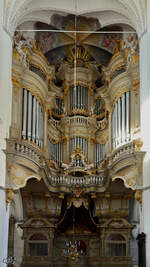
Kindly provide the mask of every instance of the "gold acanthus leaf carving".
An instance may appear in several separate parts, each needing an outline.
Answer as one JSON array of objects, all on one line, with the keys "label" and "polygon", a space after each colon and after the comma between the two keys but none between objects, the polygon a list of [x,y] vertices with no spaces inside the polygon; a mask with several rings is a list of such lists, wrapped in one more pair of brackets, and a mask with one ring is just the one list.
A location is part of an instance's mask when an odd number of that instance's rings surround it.
[{"label": "gold acanthus leaf carving", "polygon": [[7,189],[6,190],[6,204],[9,205],[7,204],[11,203],[12,199],[13,200],[15,193],[13,189],[9,188]]},{"label": "gold acanthus leaf carving", "polygon": [[135,192],[135,198],[139,203],[142,209],[142,190],[141,189],[137,189]]}]

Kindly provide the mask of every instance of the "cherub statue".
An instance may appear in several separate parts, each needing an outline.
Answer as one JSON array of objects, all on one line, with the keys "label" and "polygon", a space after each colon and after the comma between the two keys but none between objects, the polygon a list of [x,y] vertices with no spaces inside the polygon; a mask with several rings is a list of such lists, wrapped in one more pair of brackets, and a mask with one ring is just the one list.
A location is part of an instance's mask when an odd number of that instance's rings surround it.
[{"label": "cherub statue", "polygon": [[29,66],[29,62],[27,58],[28,49],[31,49],[32,47],[32,40],[28,39],[27,40],[21,39],[21,35],[20,37],[18,33],[17,32],[14,38],[14,41],[15,47],[19,55],[20,55],[20,59],[23,64],[26,67],[24,68],[28,68]]}]

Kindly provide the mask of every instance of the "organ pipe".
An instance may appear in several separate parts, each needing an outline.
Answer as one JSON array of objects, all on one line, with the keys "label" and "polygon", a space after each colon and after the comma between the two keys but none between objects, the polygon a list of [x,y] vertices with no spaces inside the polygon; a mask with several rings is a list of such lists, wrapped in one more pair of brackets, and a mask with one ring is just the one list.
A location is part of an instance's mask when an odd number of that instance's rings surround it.
[{"label": "organ pipe", "polygon": [[28,140],[33,142],[42,147],[43,143],[43,116],[42,112],[41,107],[35,96],[32,95],[30,91],[28,91],[25,89],[23,89],[23,112],[22,117],[23,115],[22,122],[23,120],[22,133],[22,137],[24,140]]},{"label": "organ pipe", "polygon": [[53,160],[60,166],[61,166],[62,158],[62,153],[63,149],[62,148],[63,144],[59,142],[55,144],[51,143],[49,139],[48,140],[48,148],[50,155],[51,160]]},{"label": "organ pipe", "polygon": [[122,108],[121,106],[122,110],[122,141],[124,144],[125,140],[125,94],[123,94],[122,97]]},{"label": "organ pipe", "polygon": [[33,116],[32,131],[32,139],[34,143],[35,141],[36,127],[36,99],[37,98],[33,97]]},{"label": "organ pipe", "polygon": [[24,89],[23,92],[23,125],[22,136],[25,141],[27,134],[27,90]]},{"label": "organ pipe", "polygon": [[78,109],[82,109],[86,110],[87,109],[88,101],[88,88],[83,86],[78,85],[74,87],[71,87],[70,90],[70,108],[71,110]]},{"label": "organ pipe", "polygon": [[121,100],[119,97],[118,102],[118,146],[120,144],[121,140],[121,109],[120,104]]},{"label": "organ pipe", "polygon": [[118,106],[116,102],[115,109],[115,146],[117,146],[118,134],[118,125],[117,127],[118,123],[118,119],[117,108]]},{"label": "organ pipe", "polygon": [[130,139],[130,92],[126,92],[121,96],[115,104],[114,110],[112,116],[112,144],[113,148],[119,146],[119,145],[129,141]]},{"label": "organ pipe", "polygon": [[129,135],[130,127],[129,122],[130,124],[129,111],[129,92],[126,92],[126,138],[128,142],[129,140]]},{"label": "organ pipe", "polygon": [[31,140],[31,134],[32,124],[30,123],[32,123],[31,119],[32,119],[31,115],[32,117],[32,95],[29,91],[28,93],[28,140],[32,141]]},{"label": "organ pipe", "polygon": [[76,137],[71,139],[70,142],[70,153],[71,153],[77,148],[75,147],[80,147],[80,148],[83,152],[85,156],[87,153],[87,140],[84,138],[78,136]]},{"label": "organ pipe", "polygon": [[37,111],[36,116],[37,114],[36,119],[36,144],[39,145],[39,103],[37,100]]},{"label": "organ pipe", "polygon": [[106,153],[106,144],[102,144],[96,143],[95,146],[95,163],[97,168],[99,164],[105,159]]}]

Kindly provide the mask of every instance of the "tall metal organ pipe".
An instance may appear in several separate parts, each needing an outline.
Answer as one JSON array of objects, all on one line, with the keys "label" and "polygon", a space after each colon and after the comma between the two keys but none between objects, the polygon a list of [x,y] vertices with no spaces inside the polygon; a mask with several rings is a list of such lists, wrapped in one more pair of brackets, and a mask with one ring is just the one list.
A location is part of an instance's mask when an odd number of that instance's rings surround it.
[{"label": "tall metal organ pipe", "polygon": [[23,103],[22,126],[22,136],[23,140],[27,140],[31,141],[35,143],[39,146],[42,147],[43,145],[43,116],[41,106],[36,97],[31,94],[31,92],[25,89],[23,89]]},{"label": "tall metal organ pipe", "polygon": [[102,144],[96,143],[95,146],[95,163],[96,169],[100,163],[104,160],[106,155],[106,151],[107,143],[106,144]]},{"label": "tall metal organ pipe", "polygon": [[86,111],[88,107],[88,88],[80,85],[76,85],[75,87],[71,87],[70,90],[70,110],[72,111],[77,109],[81,110],[82,109]]},{"label": "tall metal organ pipe", "polygon": [[63,157],[62,159],[63,151],[63,144],[59,142],[55,144],[53,144],[48,138],[48,148],[50,155],[51,160],[54,160],[60,167],[63,159]]},{"label": "tall metal organ pipe", "polygon": [[130,131],[131,133],[130,126],[130,91],[126,92],[119,98],[115,104],[114,109],[112,115],[112,147],[115,148],[126,143],[130,141],[131,137]]},{"label": "tall metal organ pipe", "polygon": [[79,136],[75,136],[77,137],[70,139],[70,154],[78,147],[80,147],[81,151],[83,151],[83,154],[86,155],[87,155],[87,141],[86,139]]}]

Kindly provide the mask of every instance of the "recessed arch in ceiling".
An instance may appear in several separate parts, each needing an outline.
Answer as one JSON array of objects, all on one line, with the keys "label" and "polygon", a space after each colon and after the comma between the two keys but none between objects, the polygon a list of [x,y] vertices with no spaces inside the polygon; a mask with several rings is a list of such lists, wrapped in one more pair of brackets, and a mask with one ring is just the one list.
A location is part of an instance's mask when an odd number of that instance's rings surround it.
[{"label": "recessed arch in ceiling", "polygon": [[5,8],[4,22],[4,26],[7,31],[12,35],[18,26],[24,22],[31,21],[39,21],[50,24],[50,16],[55,12],[63,12],[63,14],[72,14],[88,16],[95,16],[100,19],[103,27],[111,24],[118,23],[123,23],[129,25],[136,30],[139,36],[144,32],[145,28],[145,1],[137,0],[101,0],[81,0],[83,1],[77,0],[77,9],[75,6],[75,0],[41,0],[13,0],[9,1]]}]

